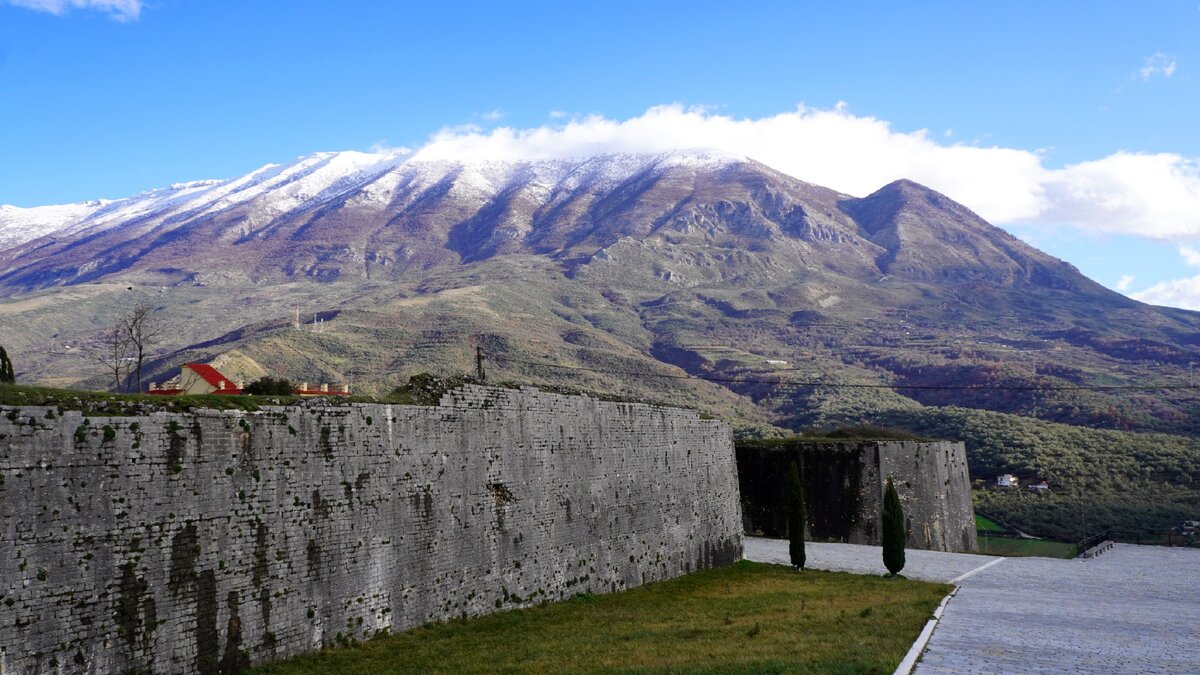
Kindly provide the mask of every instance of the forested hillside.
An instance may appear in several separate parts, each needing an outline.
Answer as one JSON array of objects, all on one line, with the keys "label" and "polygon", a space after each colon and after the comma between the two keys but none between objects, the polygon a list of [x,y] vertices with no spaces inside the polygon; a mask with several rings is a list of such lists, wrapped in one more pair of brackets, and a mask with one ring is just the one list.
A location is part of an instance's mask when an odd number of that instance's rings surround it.
[{"label": "forested hillside", "polygon": [[877,423],[909,429],[930,437],[962,438],[967,444],[971,476],[991,482],[1000,473],[1014,473],[1023,485],[1045,479],[1051,490],[1037,493],[1025,489],[1005,490],[988,489],[977,492],[977,508],[1031,534],[1071,541],[1106,527],[1135,530],[1160,530],[1179,526],[1182,521],[1200,516],[1200,439],[1159,433],[1139,433],[1084,428],[1001,413],[956,407],[896,411],[875,416]]}]

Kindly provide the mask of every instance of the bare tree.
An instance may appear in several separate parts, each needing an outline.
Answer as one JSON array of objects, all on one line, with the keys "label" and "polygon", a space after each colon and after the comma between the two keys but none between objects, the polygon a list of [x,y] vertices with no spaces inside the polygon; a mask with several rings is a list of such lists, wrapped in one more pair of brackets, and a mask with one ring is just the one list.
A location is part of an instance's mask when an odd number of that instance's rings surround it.
[{"label": "bare tree", "polygon": [[112,379],[114,390],[131,389],[136,392],[142,391],[142,371],[146,358],[156,339],[162,335],[164,328],[156,319],[153,306],[139,301],[121,314],[101,331],[93,344],[88,350],[93,359],[103,365]]},{"label": "bare tree", "polygon": [[137,392],[142,392],[142,369],[148,350],[164,331],[164,326],[154,317],[154,308],[143,302],[139,301],[123,315],[121,321],[132,352],[133,364]]},{"label": "bare tree", "polygon": [[132,349],[123,318],[118,318],[100,332],[95,341],[87,350],[92,358],[100,363],[112,377],[113,389],[119,392],[122,388],[122,383],[127,377],[131,361]]}]

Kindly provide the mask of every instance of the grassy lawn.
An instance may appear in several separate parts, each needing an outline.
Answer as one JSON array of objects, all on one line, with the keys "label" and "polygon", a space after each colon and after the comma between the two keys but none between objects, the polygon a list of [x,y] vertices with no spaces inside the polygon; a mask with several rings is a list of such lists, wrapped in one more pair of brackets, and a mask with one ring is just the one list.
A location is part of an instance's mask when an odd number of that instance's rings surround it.
[{"label": "grassy lawn", "polygon": [[1019,557],[1035,557],[1072,558],[1077,555],[1076,546],[1072,544],[1040,539],[1023,539],[979,536],[979,553],[991,555]]},{"label": "grassy lawn", "polygon": [[989,518],[978,513],[975,513],[975,520],[977,531],[985,532],[1007,532],[1005,528]]},{"label": "grassy lawn", "polygon": [[578,597],[568,601],[465,620],[434,624],[346,648],[333,649],[260,668],[257,673],[511,672],[705,672],[892,673],[950,586],[917,581],[808,570],[799,574],[784,566],[742,562],[730,568],[702,572],[616,594]]}]

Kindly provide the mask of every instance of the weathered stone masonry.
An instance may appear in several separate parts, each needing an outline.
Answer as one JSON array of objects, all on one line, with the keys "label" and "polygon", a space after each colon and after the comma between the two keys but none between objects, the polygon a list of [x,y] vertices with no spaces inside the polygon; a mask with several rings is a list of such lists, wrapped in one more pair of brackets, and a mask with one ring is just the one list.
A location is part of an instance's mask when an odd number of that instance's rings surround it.
[{"label": "weathered stone masonry", "polygon": [[962,442],[936,441],[816,441],[805,439],[791,439],[781,442],[738,441],[736,449],[745,531],[773,536],[787,536],[784,478],[789,461],[796,461],[804,484],[808,517],[807,534],[810,539],[873,545],[881,544],[881,511],[886,478],[893,477],[905,515],[908,548],[972,553],[978,549],[965,447]]},{"label": "weathered stone masonry", "polygon": [[585,592],[609,592],[735,561],[741,554],[741,523],[736,472],[728,427],[689,411],[522,390],[469,387],[447,394],[439,407],[309,404],[250,413],[209,411],[84,418],[81,413],[37,406],[0,410],[0,673],[236,670],[247,665],[455,616],[482,614]]}]

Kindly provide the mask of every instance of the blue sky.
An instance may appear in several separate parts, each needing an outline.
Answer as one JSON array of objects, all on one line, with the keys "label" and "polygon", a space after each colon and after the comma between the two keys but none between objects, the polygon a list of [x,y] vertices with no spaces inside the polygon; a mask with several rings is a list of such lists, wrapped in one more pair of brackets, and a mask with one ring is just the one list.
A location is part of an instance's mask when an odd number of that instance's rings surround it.
[{"label": "blue sky", "polygon": [[[425,146],[435,134],[457,152],[526,153],[537,128],[549,132],[550,141],[600,137],[628,150],[657,128],[684,129],[671,142],[699,146],[711,143],[746,152],[771,145],[773,133],[791,134],[767,162],[807,180],[862,194],[903,172],[946,193],[1109,286],[1149,293],[1148,300],[1200,308],[1199,256],[1187,256],[1200,242],[1200,2],[1113,3],[866,3],[847,9],[828,3],[527,3],[516,8],[497,3],[293,2],[281,3],[178,0],[0,0],[0,203],[28,206],[124,196],[179,181],[227,177],[317,151]],[[851,147],[840,166],[833,147],[813,147],[814,134]]]}]

